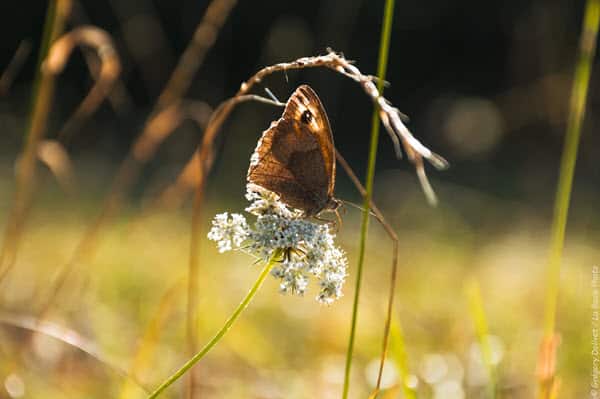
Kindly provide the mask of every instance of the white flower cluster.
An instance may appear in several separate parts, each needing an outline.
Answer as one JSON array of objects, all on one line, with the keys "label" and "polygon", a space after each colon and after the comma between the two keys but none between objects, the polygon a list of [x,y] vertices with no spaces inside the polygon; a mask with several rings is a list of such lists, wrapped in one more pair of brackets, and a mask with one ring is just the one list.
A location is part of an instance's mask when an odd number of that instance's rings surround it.
[{"label": "white flower cluster", "polygon": [[215,216],[208,238],[216,242],[220,253],[239,248],[254,255],[263,261],[269,261],[275,252],[283,253],[282,259],[272,270],[272,275],[280,280],[281,292],[302,295],[306,292],[311,275],[319,280],[320,291],[316,298],[319,302],[329,304],[342,296],[342,287],[346,276],[347,260],[344,252],[334,245],[335,236],[330,230],[329,225],[316,223],[304,218],[302,211],[289,208],[281,202],[276,194],[254,185],[248,185],[246,197],[251,203],[245,210],[257,217],[254,227],[250,227],[243,215],[223,213]]},{"label": "white flower cluster", "polygon": [[248,235],[249,229],[244,216],[236,213],[231,214],[231,219],[227,212],[215,216],[212,222],[212,227],[208,235],[209,239],[217,242],[218,251],[222,253],[239,248],[246,239]]}]

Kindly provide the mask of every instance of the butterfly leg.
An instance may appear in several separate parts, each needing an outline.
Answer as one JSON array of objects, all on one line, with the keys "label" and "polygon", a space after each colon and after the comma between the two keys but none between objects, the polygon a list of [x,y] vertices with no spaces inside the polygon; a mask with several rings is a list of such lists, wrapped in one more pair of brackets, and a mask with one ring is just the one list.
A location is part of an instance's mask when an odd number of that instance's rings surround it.
[{"label": "butterfly leg", "polygon": [[[397,274],[398,255],[399,241],[397,236],[390,224],[386,220],[376,204],[371,199],[370,204],[374,216],[384,229],[386,233],[392,241],[393,247],[391,275],[384,331],[382,350],[376,386],[374,392],[378,392],[380,389],[382,374],[389,346],[389,339],[391,322],[393,314],[393,307]],[[365,189],[350,166],[336,148],[336,158],[338,162],[342,167],[357,189],[364,198],[367,194]]]},{"label": "butterfly leg", "polygon": [[338,210],[335,210],[336,218],[335,220],[326,219],[316,215],[312,217],[318,221],[323,222],[331,226],[334,232],[337,233],[341,224],[341,219],[337,211]]}]

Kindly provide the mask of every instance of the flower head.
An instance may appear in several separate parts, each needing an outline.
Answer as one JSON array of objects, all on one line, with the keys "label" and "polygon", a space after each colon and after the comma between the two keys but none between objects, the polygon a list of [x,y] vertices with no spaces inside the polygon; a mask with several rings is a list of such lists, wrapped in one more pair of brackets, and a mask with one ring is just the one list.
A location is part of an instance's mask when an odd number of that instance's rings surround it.
[{"label": "flower head", "polygon": [[302,211],[291,208],[281,202],[276,194],[255,185],[248,184],[246,197],[251,203],[245,210],[257,218],[254,224],[251,228],[242,215],[225,213],[215,216],[212,228],[208,235],[209,239],[217,242],[219,253],[235,249],[241,249],[267,262],[277,253],[284,253],[283,259],[272,269],[271,274],[280,281],[280,292],[302,295],[307,291],[311,277],[319,281],[320,290],[316,298],[321,303],[330,304],[342,296],[342,287],[346,276],[347,260],[344,252],[334,245],[335,236],[330,230],[329,225],[316,223],[303,217]]},{"label": "flower head", "polygon": [[249,229],[246,220],[243,215],[235,213],[231,214],[231,219],[227,212],[215,216],[212,222],[212,227],[208,234],[209,239],[217,242],[218,249],[220,253],[239,248],[248,235]]}]

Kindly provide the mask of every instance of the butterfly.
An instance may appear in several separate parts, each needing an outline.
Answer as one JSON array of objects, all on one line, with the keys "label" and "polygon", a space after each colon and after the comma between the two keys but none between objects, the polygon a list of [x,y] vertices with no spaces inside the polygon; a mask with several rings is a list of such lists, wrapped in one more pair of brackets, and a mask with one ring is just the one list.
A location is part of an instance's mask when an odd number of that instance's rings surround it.
[{"label": "butterfly", "polygon": [[323,210],[336,210],[342,202],[334,198],[335,174],[336,167],[335,158],[335,150],[331,128],[324,107],[314,90],[309,85],[300,85],[287,101],[283,114],[277,121],[273,121],[268,129],[264,131],[251,158],[249,169],[247,175],[247,181],[277,194],[282,202],[291,207],[303,211],[305,217],[317,216]]}]

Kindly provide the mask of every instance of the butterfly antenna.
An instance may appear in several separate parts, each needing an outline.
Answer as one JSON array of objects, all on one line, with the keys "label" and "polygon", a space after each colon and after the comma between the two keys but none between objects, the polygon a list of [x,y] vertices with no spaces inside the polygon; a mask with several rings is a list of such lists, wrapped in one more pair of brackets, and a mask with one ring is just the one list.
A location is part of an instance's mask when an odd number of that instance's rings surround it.
[{"label": "butterfly antenna", "polygon": [[[348,205],[364,212],[364,207],[349,201],[345,200],[340,200],[342,201],[344,205]],[[374,217],[378,217],[377,216],[372,210],[369,210],[369,214]]]},{"label": "butterfly antenna", "polygon": [[281,103],[278,98],[274,95],[270,89],[265,87],[264,89],[265,91],[271,99],[279,103]]}]

